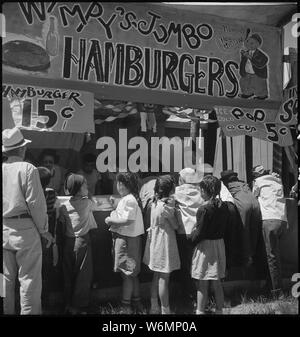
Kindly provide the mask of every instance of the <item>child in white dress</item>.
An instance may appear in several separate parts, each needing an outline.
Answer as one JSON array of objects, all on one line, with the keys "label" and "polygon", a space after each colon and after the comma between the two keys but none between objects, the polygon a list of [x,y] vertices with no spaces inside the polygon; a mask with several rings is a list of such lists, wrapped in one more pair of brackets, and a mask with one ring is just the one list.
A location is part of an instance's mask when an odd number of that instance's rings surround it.
[{"label": "child in white dress", "polygon": [[175,270],[180,269],[180,261],[176,238],[175,230],[179,228],[175,206],[175,201],[171,196],[175,191],[174,181],[171,176],[166,175],[157,179],[154,190],[155,194],[154,201],[151,207],[151,218],[143,261],[154,273],[151,290],[151,305],[150,314],[157,314],[160,310],[158,303],[158,293],[161,304],[161,314],[170,314],[169,301],[169,281],[170,273]]},{"label": "child in white dress", "polygon": [[114,272],[121,272],[123,280],[123,286],[122,299],[123,313],[131,314],[131,302],[137,311],[141,309],[138,274],[140,273],[142,249],[142,234],[144,234],[144,227],[140,201],[138,191],[138,179],[136,174],[127,172],[129,173],[119,173],[116,178],[117,182],[117,188],[121,198],[115,211],[112,211],[110,216],[105,219],[106,224],[110,226],[110,230],[113,234],[114,268]]}]

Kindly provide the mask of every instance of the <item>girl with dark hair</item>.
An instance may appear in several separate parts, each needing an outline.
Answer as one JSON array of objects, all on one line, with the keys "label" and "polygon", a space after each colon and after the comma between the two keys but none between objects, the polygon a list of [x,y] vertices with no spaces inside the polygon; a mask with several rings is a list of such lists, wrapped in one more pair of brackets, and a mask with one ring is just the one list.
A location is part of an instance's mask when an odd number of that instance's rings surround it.
[{"label": "girl with dark hair", "polygon": [[126,172],[128,173],[119,173],[116,178],[117,184],[117,188],[121,198],[115,210],[105,220],[106,224],[111,227],[109,229],[112,233],[114,257],[114,272],[121,272],[123,280],[122,293],[122,301],[123,313],[128,314],[132,313],[131,306],[131,301],[134,308],[137,311],[141,309],[139,284],[138,275],[140,271],[141,264],[142,244],[142,234],[144,234],[144,227],[138,187],[138,176],[134,173]]},{"label": "girl with dark hair", "polygon": [[213,176],[205,176],[200,184],[201,195],[205,203],[199,207],[196,217],[197,219],[197,224],[190,236],[192,242],[195,246],[192,259],[192,265],[191,272],[192,278],[197,279],[197,307],[196,314],[203,314],[207,300],[209,282],[212,282],[212,286],[214,291],[216,303],[216,313],[221,314],[223,309],[224,301],[223,289],[220,280],[225,277],[226,260],[225,253],[224,236],[227,223],[230,215],[226,204],[222,202],[219,196],[221,188],[221,181]]},{"label": "girl with dark hair", "polygon": [[85,314],[89,303],[90,290],[93,277],[93,266],[90,231],[98,227],[94,218],[93,211],[97,209],[97,204],[88,198],[88,188],[86,179],[81,175],[71,173],[65,180],[64,188],[66,195],[72,195],[65,207],[71,221],[67,221],[65,234],[63,260],[64,288],[64,292],[66,300],[66,312],[73,314]]},{"label": "girl with dark hair", "polygon": [[174,181],[170,174],[157,178],[154,189],[155,195],[151,208],[151,218],[145,250],[143,262],[154,272],[151,290],[151,305],[150,314],[158,314],[160,310],[158,303],[158,297],[160,298],[162,314],[170,314],[169,301],[169,278],[172,271],[180,269],[180,261],[176,238],[175,230],[179,228],[175,206],[175,200],[171,196],[175,191]]}]

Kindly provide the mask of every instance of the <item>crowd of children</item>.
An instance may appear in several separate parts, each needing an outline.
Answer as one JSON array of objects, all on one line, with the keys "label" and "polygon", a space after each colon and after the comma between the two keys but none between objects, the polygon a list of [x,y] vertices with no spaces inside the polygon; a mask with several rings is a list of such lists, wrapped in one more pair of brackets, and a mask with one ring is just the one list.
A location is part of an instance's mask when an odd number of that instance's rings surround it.
[{"label": "crowd of children", "polygon": [[[170,274],[174,271],[179,275],[179,281],[183,291],[195,292],[197,302],[196,314],[204,314],[208,296],[209,284],[214,291],[217,315],[222,313],[224,302],[223,290],[221,280],[225,277],[227,248],[224,242],[229,225],[232,220],[230,210],[233,205],[231,201],[222,200],[221,190],[225,188],[223,182],[209,173],[201,177],[195,169],[186,168],[180,172],[179,184],[176,188],[174,177],[167,175],[157,177],[154,186],[153,195],[144,209],[139,194],[139,178],[137,174],[128,172],[116,175],[117,190],[121,198],[118,203],[112,196],[110,200],[113,210],[105,222],[112,235],[113,259],[114,271],[120,273],[123,281],[121,302],[124,313],[140,312],[141,308],[140,290],[138,276],[143,262],[153,273],[151,288],[151,299],[150,314],[170,314],[169,291]],[[93,213],[97,205],[88,196],[88,188],[86,178],[79,174],[69,174],[64,185],[65,194],[72,196],[66,206],[57,206],[53,190],[46,188],[50,176],[45,168],[38,168],[47,202],[49,218],[54,224],[59,220],[65,224],[63,249],[62,253],[65,301],[65,311],[72,314],[85,313],[88,306],[92,280],[93,268],[89,231],[97,226]],[[49,255],[49,247],[43,246],[45,268],[57,263],[57,251],[55,243]],[[53,224],[50,229],[55,238],[56,228]],[[142,239],[146,236],[146,243],[143,251]],[[54,211],[56,205],[59,212]]]}]

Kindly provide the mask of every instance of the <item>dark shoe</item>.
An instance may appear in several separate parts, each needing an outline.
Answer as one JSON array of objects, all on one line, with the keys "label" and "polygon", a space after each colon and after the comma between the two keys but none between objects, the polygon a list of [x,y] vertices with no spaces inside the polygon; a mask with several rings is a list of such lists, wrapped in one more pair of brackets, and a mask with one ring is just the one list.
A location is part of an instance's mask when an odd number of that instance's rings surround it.
[{"label": "dark shoe", "polygon": [[282,289],[278,289],[274,290],[271,290],[271,295],[272,299],[277,300],[282,300],[286,297],[285,296],[282,290]]},{"label": "dark shoe", "polygon": [[247,99],[253,96],[254,94],[247,95],[243,94],[239,94],[238,96],[242,98]]},{"label": "dark shoe", "polygon": [[42,315],[52,315],[53,313],[51,310],[47,309],[42,309]]},{"label": "dark shoe", "polygon": [[129,315],[133,313],[133,311],[131,307],[131,302],[127,300],[122,300],[121,304],[120,313],[121,314]]},{"label": "dark shoe", "polygon": [[256,96],[254,97],[253,98],[253,99],[262,100],[264,100],[268,98],[268,96]]},{"label": "dark shoe", "polygon": [[151,307],[149,313],[151,315],[156,315],[161,314],[161,312],[160,307],[156,306],[158,307]]},{"label": "dark shoe", "polygon": [[78,315],[87,315],[88,314],[87,311],[83,310],[77,310],[79,311],[75,314]]},{"label": "dark shoe", "polygon": [[140,298],[136,299],[132,299],[132,307],[135,314],[142,314],[144,310],[142,309],[144,309],[142,304]]},{"label": "dark shoe", "polygon": [[265,284],[260,290],[260,294],[266,297],[269,297],[271,294],[271,289],[269,285],[267,284]]},{"label": "dark shoe", "polygon": [[68,305],[64,308],[63,313],[65,315],[71,315],[72,313],[72,307]]},{"label": "dark shoe", "polygon": [[126,305],[122,305],[120,310],[120,314],[129,315],[133,314],[133,310],[132,310],[131,306]]},{"label": "dark shoe", "polygon": [[219,315],[223,315],[224,312],[222,308],[221,310],[216,309],[215,310],[214,314]]}]

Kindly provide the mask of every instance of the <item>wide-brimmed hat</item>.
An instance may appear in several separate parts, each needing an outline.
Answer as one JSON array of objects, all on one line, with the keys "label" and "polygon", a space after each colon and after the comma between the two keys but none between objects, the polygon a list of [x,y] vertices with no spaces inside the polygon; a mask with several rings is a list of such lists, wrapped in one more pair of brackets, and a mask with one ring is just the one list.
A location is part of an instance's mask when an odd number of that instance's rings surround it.
[{"label": "wide-brimmed hat", "polygon": [[179,173],[179,174],[181,178],[185,183],[190,184],[200,183],[201,179],[202,181],[202,176],[200,172],[192,168],[183,168]]},{"label": "wide-brimmed hat", "polygon": [[226,181],[233,177],[237,177],[238,175],[238,173],[237,173],[232,170],[224,170],[226,171],[222,171],[220,175],[221,175],[221,179],[222,181]]},{"label": "wide-brimmed hat", "polygon": [[31,143],[31,140],[28,140],[24,138],[19,128],[16,127],[12,129],[6,129],[2,131],[2,151],[5,152],[22,147],[29,143]]},{"label": "wide-brimmed hat", "polygon": [[264,170],[266,169],[262,166],[264,165],[259,165],[255,166],[252,170],[252,176],[254,177],[258,177],[262,175],[270,173],[269,172],[269,170]]},{"label": "wide-brimmed hat", "polygon": [[200,163],[199,166],[199,170],[202,172],[206,173],[210,173],[212,174],[214,169],[213,168],[210,164],[206,163],[202,164],[204,163]]}]

